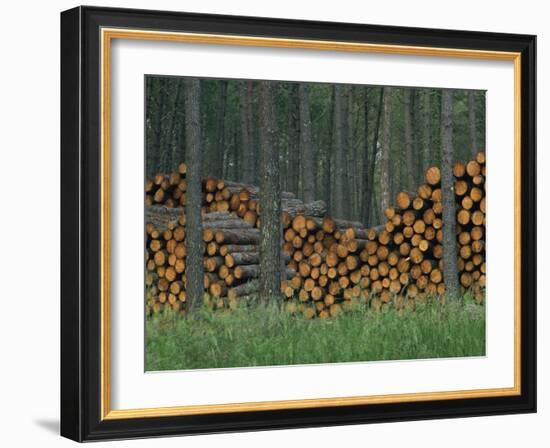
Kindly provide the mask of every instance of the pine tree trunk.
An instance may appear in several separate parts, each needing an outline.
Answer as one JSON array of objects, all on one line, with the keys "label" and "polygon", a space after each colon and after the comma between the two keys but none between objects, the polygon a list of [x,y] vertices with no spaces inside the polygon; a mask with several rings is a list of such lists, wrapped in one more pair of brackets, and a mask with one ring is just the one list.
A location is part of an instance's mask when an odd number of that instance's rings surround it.
[{"label": "pine tree trunk", "polygon": [[186,120],[186,137],[187,149],[186,154],[187,172],[186,176],[187,184],[187,203],[185,208],[187,224],[186,244],[187,248],[186,271],[186,285],[188,308],[190,313],[202,306],[203,290],[203,249],[201,208],[202,196],[202,160],[203,154],[201,145],[200,112],[200,81],[196,79],[186,79],[186,88],[185,114]]},{"label": "pine tree trunk", "polygon": [[441,184],[443,208],[443,263],[444,279],[448,296],[453,299],[458,297],[460,292],[458,280],[457,255],[456,244],[456,216],[453,169],[453,119],[452,115],[453,107],[453,91],[447,89],[442,92],[441,121],[442,125],[441,130],[441,141],[442,145],[441,154]]},{"label": "pine tree trunk", "polygon": [[328,105],[328,111],[326,125],[326,140],[323,150],[321,148],[323,160],[323,182],[321,183],[323,191],[322,199],[324,199],[327,205],[327,209],[331,211],[331,196],[332,190],[331,185],[331,172],[333,168],[331,161],[334,133],[334,90],[332,89],[329,95],[330,101]]},{"label": "pine tree trunk", "polygon": [[477,138],[476,118],[475,101],[475,92],[471,90],[468,93],[468,101],[469,121],[471,154],[471,158],[474,159],[478,151]]},{"label": "pine tree trunk", "polygon": [[282,225],[281,220],[281,202],[279,162],[278,152],[275,146],[275,121],[272,98],[271,85],[269,81],[261,81],[259,88],[260,110],[260,152],[261,156],[260,175],[260,203],[262,204],[259,248],[260,254],[260,295],[263,300],[271,300],[279,295],[281,275],[281,259],[280,246]]},{"label": "pine tree trunk", "polygon": [[423,159],[422,145],[420,131],[422,128],[422,124],[420,120],[421,100],[421,90],[414,88],[412,98],[412,124],[413,146],[413,159],[415,162],[415,186],[422,184],[424,180],[424,173],[423,168],[425,163]]},{"label": "pine tree trunk", "polygon": [[176,84],[176,92],[172,111],[171,118],[170,130],[168,136],[170,143],[170,160],[168,169],[166,171],[171,170],[176,167],[179,162],[178,157],[178,152],[177,139],[175,133],[177,118],[178,107],[180,106],[181,86],[181,82],[178,81]]},{"label": "pine tree trunk", "polygon": [[424,94],[424,105],[422,117],[423,125],[423,152],[422,156],[423,160],[422,173],[423,173],[427,170],[431,163],[431,145],[432,141],[431,132],[431,93],[430,89],[425,89]]},{"label": "pine tree trunk", "polygon": [[240,122],[241,130],[241,163],[242,181],[246,183],[254,183],[254,171],[255,167],[251,136],[251,131],[249,128],[250,101],[247,83],[245,80],[240,83],[239,96]]},{"label": "pine tree trunk", "polygon": [[382,140],[381,167],[380,183],[381,193],[381,198],[380,203],[382,211],[390,207],[391,184],[390,183],[390,163],[391,141],[391,122],[392,100],[392,88],[388,87],[384,87],[384,100],[383,111],[384,115]]},{"label": "pine tree trunk", "polygon": [[223,167],[226,156],[225,132],[226,102],[227,104],[227,81],[220,81],[217,102],[218,107],[217,112],[216,140],[215,141],[216,146],[215,169],[213,174],[217,176],[223,176]]},{"label": "pine tree trunk", "polygon": [[257,184],[258,179],[257,175],[259,167],[259,163],[257,155],[257,149],[258,145],[257,142],[258,138],[257,133],[258,130],[257,113],[254,106],[255,90],[255,82],[250,80],[247,84],[247,97],[248,127],[250,148],[249,151],[249,155],[252,173],[251,174],[251,183]]},{"label": "pine tree trunk", "polygon": [[373,217],[372,213],[374,198],[374,175],[376,163],[376,157],[378,149],[379,134],[382,114],[384,93],[384,89],[380,88],[379,98],[377,108],[377,116],[374,133],[371,145],[371,152],[369,157],[370,163],[368,174],[368,178],[367,197],[365,203],[365,210],[363,222],[366,226],[370,226],[373,221]]},{"label": "pine tree trunk", "polygon": [[343,87],[335,84],[334,89],[334,153],[335,164],[334,175],[334,199],[332,202],[332,212],[335,218],[344,218],[344,192],[345,172],[345,158],[343,122]]},{"label": "pine tree trunk", "polygon": [[164,114],[165,102],[164,80],[160,78],[153,78],[154,80],[153,85],[156,85],[156,92],[155,96],[157,99],[157,105],[156,112],[154,115],[155,119],[154,128],[155,139],[154,146],[154,152],[155,156],[153,161],[154,167],[153,171],[158,173],[161,169],[162,139],[162,118]]},{"label": "pine tree trunk", "polygon": [[146,102],[145,139],[147,151],[146,152],[146,176],[151,178],[154,174],[153,166],[154,168],[154,129],[155,115],[153,106],[155,101],[154,90],[154,78],[148,76],[145,78],[146,86]]},{"label": "pine tree trunk", "polygon": [[309,101],[309,91],[306,83],[300,83],[299,88],[300,110],[300,134],[302,161],[303,195],[304,202],[308,203],[315,200],[315,171],[316,166],[312,138],[311,119]]},{"label": "pine tree trunk", "polygon": [[364,93],[364,99],[363,103],[364,111],[364,125],[363,129],[364,139],[363,157],[362,174],[362,184],[360,201],[361,211],[360,219],[365,225],[368,218],[368,209],[367,198],[371,193],[368,188],[370,179],[369,172],[369,164],[370,160],[369,149],[369,121],[368,117],[369,107],[369,103],[368,96],[369,88],[365,86]]},{"label": "pine tree trunk", "polygon": [[349,213],[351,186],[350,187],[351,178],[348,164],[351,157],[350,144],[351,139],[350,132],[350,102],[351,92],[349,84],[342,87],[343,98],[342,96],[342,116],[341,114],[342,126],[343,151],[342,155],[343,159],[343,173],[341,179],[343,186],[343,198],[345,198],[342,205],[343,209],[341,218],[349,218],[348,213]]},{"label": "pine tree trunk", "polygon": [[178,120],[176,132],[176,158],[178,162],[186,159],[186,136],[185,113],[185,105],[186,99],[185,90],[185,86],[182,86],[182,91],[180,95],[180,102],[178,108]]},{"label": "pine tree trunk", "polygon": [[299,193],[301,173],[301,160],[299,151],[296,150],[299,144],[299,105],[297,100],[298,92],[298,87],[294,84],[290,86],[290,96],[288,118],[288,124],[289,134],[288,138],[290,155],[289,154],[290,168],[289,172],[290,180],[289,184],[291,192]]},{"label": "pine tree trunk", "polygon": [[403,93],[404,99],[404,119],[405,141],[405,150],[407,170],[406,177],[408,191],[413,191],[415,182],[414,181],[414,175],[413,146],[414,146],[412,125],[411,102],[411,89],[404,89]]}]

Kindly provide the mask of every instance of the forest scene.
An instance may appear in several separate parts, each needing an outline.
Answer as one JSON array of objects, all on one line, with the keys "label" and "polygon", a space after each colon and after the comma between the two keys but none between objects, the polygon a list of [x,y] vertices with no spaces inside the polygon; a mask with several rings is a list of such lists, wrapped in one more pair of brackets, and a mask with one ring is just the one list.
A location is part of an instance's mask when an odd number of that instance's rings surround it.
[{"label": "forest scene", "polygon": [[478,356],[485,355],[485,176],[485,91],[296,82],[145,76],[145,259],[146,371]]}]

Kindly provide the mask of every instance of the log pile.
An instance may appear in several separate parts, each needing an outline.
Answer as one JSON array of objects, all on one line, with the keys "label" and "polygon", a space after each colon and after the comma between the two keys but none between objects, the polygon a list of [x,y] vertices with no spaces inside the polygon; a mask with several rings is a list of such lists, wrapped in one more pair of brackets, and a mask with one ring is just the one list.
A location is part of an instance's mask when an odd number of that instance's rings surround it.
[{"label": "log pile", "polygon": [[[282,237],[281,246],[286,269],[281,284],[281,291],[288,311],[301,313],[308,318],[333,316],[352,307],[358,301],[368,302],[375,310],[414,308],[416,302],[445,292],[443,273],[442,203],[439,168],[432,167],[427,170],[424,183],[414,192],[401,192],[396,196],[395,205],[383,211],[387,222],[380,226],[368,229],[360,222],[333,219],[326,216],[326,206],[321,200],[306,205],[291,193],[283,193]],[[257,187],[208,177],[203,182],[203,221],[205,302],[213,308],[235,308],[240,301],[247,300],[258,292],[260,207]],[[146,182],[146,217],[147,245],[146,256],[147,312],[158,312],[167,306],[175,310],[185,310],[185,215],[182,207],[185,203],[185,166],[181,164],[177,173],[156,176]],[[457,215],[457,245],[459,276],[463,291],[470,290],[479,302],[483,301],[485,282],[485,155],[481,153],[466,164],[456,163],[454,168]]]},{"label": "log pile", "polygon": [[297,273],[290,279],[282,282],[281,291],[288,300],[286,307],[291,312],[299,311],[309,318],[317,315],[321,318],[337,315],[341,310],[349,307],[352,298],[368,299],[371,289],[371,268],[368,264],[367,247],[377,246],[378,233],[376,229],[364,229],[360,222],[337,220],[327,217],[320,219],[297,214],[283,231],[283,251],[289,258],[288,266]]},{"label": "log pile", "polygon": [[[298,273],[290,281],[283,282],[282,291],[285,298],[298,298],[298,303],[288,303],[289,310],[303,312],[307,317],[336,315],[342,309],[350,308],[354,300],[369,301],[371,306],[378,310],[393,306],[397,309],[407,308],[414,309],[416,301],[422,301],[431,296],[439,296],[445,293],[443,273],[443,235],[441,177],[439,168],[431,167],[426,172],[425,181],[415,193],[401,192],[396,195],[396,206],[384,210],[386,221],[384,225],[373,229],[364,229],[361,223],[343,222],[326,218],[321,221],[308,217],[295,218],[284,234],[284,250],[293,258],[289,265]],[[458,161],[454,166],[457,225],[457,239],[458,267],[462,292],[471,291],[478,302],[483,302],[485,283],[485,155],[480,153],[465,165]]]},{"label": "log pile", "polygon": [[455,187],[455,193],[457,201],[457,251],[459,255],[458,268],[460,273],[459,280],[463,290],[470,289],[478,300],[482,301],[486,280],[485,249],[486,207],[485,182],[486,174],[485,153],[478,153],[476,157],[465,165],[459,162],[455,164],[453,171],[456,180]]},{"label": "log pile", "polygon": [[[235,308],[239,301],[258,291],[256,279],[259,272],[258,246],[259,230],[244,220],[226,211],[203,213],[204,288],[206,301],[213,308]],[[177,220],[162,221],[156,217],[167,215],[164,207],[148,208],[147,213],[160,227],[150,222],[146,224],[147,243],[146,258],[146,283],[148,292],[146,308],[148,312],[158,312],[167,306],[176,311],[185,310],[186,294],[185,260],[186,256],[185,235],[185,215],[180,208]]]},{"label": "log pile", "polygon": [[[258,187],[246,184],[223,180],[213,176],[209,176],[203,180],[202,186],[203,194],[203,200],[202,207],[203,213],[220,212],[231,212],[254,227],[259,228],[260,224],[259,215],[260,209],[258,201],[259,191]],[[167,175],[162,173],[157,174],[145,182],[145,203],[147,207],[156,206],[161,206],[170,210],[165,210],[166,215],[177,215],[181,213],[186,203],[186,193],[187,185],[186,176],[187,168],[185,163],[181,163],[177,170]],[[316,217],[323,217],[326,213],[326,205],[324,201],[314,201],[307,204],[296,198],[295,194],[290,192],[281,192],[282,209],[291,217],[301,214]],[[166,222],[158,224],[166,226]]]}]

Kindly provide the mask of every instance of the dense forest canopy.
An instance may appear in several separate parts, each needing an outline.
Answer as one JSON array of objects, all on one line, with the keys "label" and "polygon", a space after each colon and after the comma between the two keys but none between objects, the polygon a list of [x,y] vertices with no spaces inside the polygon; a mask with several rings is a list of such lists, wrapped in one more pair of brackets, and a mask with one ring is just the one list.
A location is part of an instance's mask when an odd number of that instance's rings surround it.
[{"label": "dense forest canopy", "polygon": [[[271,81],[275,144],[279,157],[281,190],[295,193],[307,202],[314,199],[325,200],[330,216],[362,221],[367,227],[381,222],[384,201],[393,198],[400,190],[413,191],[422,181],[426,167],[441,164],[442,89],[388,87]],[[203,176],[211,175],[230,180],[259,185],[259,146],[261,115],[259,82],[252,80],[234,80],[201,78],[200,83],[201,142],[204,153]],[[158,172],[171,172],[186,157],[185,99],[186,89],[185,78],[146,76],[146,173],[148,177]],[[485,149],[485,91],[455,90],[452,99],[452,139],[454,160],[466,161],[479,151]]]}]

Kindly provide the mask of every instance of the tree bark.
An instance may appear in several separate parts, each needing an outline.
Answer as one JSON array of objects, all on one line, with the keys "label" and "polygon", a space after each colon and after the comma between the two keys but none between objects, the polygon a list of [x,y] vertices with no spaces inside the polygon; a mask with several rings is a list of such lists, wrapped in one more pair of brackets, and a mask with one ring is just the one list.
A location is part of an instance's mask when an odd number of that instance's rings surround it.
[{"label": "tree bark", "polygon": [[421,89],[413,89],[412,93],[411,102],[412,109],[411,118],[412,125],[413,147],[414,175],[415,187],[422,183],[424,179],[424,173],[423,169],[424,165],[421,139],[420,132],[422,128],[422,124],[420,121],[420,117],[422,93]]},{"label": "tree bark", "polygon": [[[239,193],[242,189],[246,189],[250,194],[250,199],[258,199],[260,190],[256,185],[248,184],[226,180],[224,178],[225,187],[228,188],[230,192],[234,194]],[[296,195],[292,192],[288,191],[281,191],[281,199],[296,199]]]},{"label": "tree bark", "polygon": [[156,205],[154,206],[145,206],[145,222],[150,223],[154,225],[156,229],[162,232],[167,229],[169,222],[175,223],[178,219],[181,214],[181,208],[170,208],[160,205]]},{"label": "tree bark", "polygon": [[414,191],[414,175],[415,171],[414,167],[413,150],[414,145],[412,123],[411,96],[411,89],[406,88],[403,92],[404,104],[404,120],[405,142],[405,152],[407,169],[406,178],[408,191]]},{"label": "tree bark", "polygon": [[186,232],[187,257],[186,262],[186,284],[188,309],[191,314],[202,305],[203,293],[203,250],[201,209],[202,197],[202,160],[203,154],[201,145],[200,112],[200,81],[196,79],[186,79],[186,88],[185,114],[186,122],[186,154],[187,172],[186,176],[187,182],[187,203],[185,208],[187,221]]},{"label": "tree bark", "polygon": [[247,229],[218,229],[215,233],[215,239],[218,244],[258,244],[260,237],[260,230],[253,228]]},{"label": "tree bark", "polygon": [[343,175],[340,181],[343,183],[343,198],[346,198],[342,205],[343,207],[341,218],[347,218],[349,213],[351,194],[351,174],[349,168],[349,161],[351,157],[351,149],[350,145],[351,139],[351,111],[350,107],[351,89],[350,85],[344,85],[342,88],[343,97],[342,98],[342,113],[341,117],[342,121],[343,151],[342,155],[343,159]]},{"label": "tree bark", "polygon": [[299,87],[300,113],[300,136],[302,160],[303,200],[307,203],[312,202],[315,198],[315,172],[316,164],[312,138],[311,119],[309,100],[309,92],[307,84],[300,82]]},{"label": "tree bark", "polygon": [[178,111],[176,135],[176,157],[178,161],[182,161],[186,159],[186,136],[185,113],[185,103],[186,99],[185,90],[185,86],[182,86],[181,91],[180,98],[180,102],[178,106]]},{"label": "tree bark", "polygon": [[360,219],[366,224],[366,220],[368,219],[367,202],[367,198],[371,193],[368,188],[370,179],[369,172],[370,157],[369,152],[369,118],[368,120],[369,104],[368,95],[369,91],[369,87],[365,87],[364,90],[363,113],[364,117],[363,138],[364,138],[363,161],[361,173],[362,177],[361,181],[360,212]]},{"label": "tree bark", "polygon": [[154,155],[153,139],[154,135],[154,120],[155,116],[153,106],[155,101],[154,92],[154,88],[153,78],[148,76],[145,79],[146,114],[145,121],[145,144],[147,149],[145,155],[146,167],[146,176],[151,178],[154,174],[152,169],[153,165]]},{"label": "tree bark", "polygon": [[282,225],[281,224],[280,175],[278,151],[275,146],[274,130],[275,120],[272,99],[271,84],[267,81],[261,81],[259,88],[260,112],[260,153],[262,158],[260,167],[260,203],[262,204],[261,213],[260,240],[260,294],[263,300],[270,300],[279,296],[281,275],[281,259],[280,246]]},{"label": "tree bark", "polygon": [[162,118],[164,114],[165,102],[165,92],[164,87],[165,81],[161,78],[154,78],[153,85],[157,85],[155,97],[157,98],[156,105],[156,113],[154,114],[155,120],[154,125],[154,133],[155,137],[154,148],[155,157],[153,162],[154,166],[154,172],[160,171],[160,167],[162,150]]},{"label": "tree bark", "polygon": [[340,85],[334,85],[334,140],[335,150],[334,191],[334,198],[332,212],[336,218],[344,218],[344,193],[345,171],[345,166],[344,145],[345,145],[343,125],[343,91],[344,87]]},{"label": "tree bark", "polygon": [[471,154],[471,158],[474,159],[478,151],[477,136],[476,118],[475,101],[475,92],[471,90],[468,93],[468,102],[469,122]]},{"label": "tree bark", "polygon": [[256,184],[258,183],[258,177],[257,175],[259,167],[259,157],[257,156],[258,146],[258,129],[257,112],[255,109],[255,81],[248,81],[247,85],[248,103],[248,125],[250,148],[250,153],[249,153],[252,169],[252,182]]},{"label": "tree bark", "polygon": [[379,133],[382,113],[384,93],[384,89],[380,88],[377,110],[377,116],[374,133],[371,145],[371,152],[369,158],[369,165],[367,177],[367,188],[366,190],[367,194],[366,201],[364,201],[363,221],[366,226],[370,226],[372,219],[372,208],[374,192],[374,176],[376,161],[376,157],[378,150]]},{"label": "tree bark", "polygon": [[322,182],[318,183],[319,186],[322,190],[321,199],[324,199],[329,209],[331,208],[331,169],[332,171],[331,156],[333,143],[334,117],[334,90],[332,88],[329,94],[329,102],[327,106],[327,118],[325,124],[326,132],[326,137],[325,144],[320,149],[322,160]]},{"label": "tree bark", "polygon": [[290,164],[289,166],[288,175],[290,178],[288,184],[289,190],[295,193],[299,193],[299,189],[301,173],[300,167],[301,161],[299,151],[296,150],[297,146],[299,143],[299,105],[297,99],[298,93],[298,89],[297,85],[293,84],[289,86],[289,96],[288,119],[287,124],[288,128],[287,143],[288,141],[287,149],[289,153],[288,159]]},{"label": "tree bark", "polygon": [[325,201],[319,200],[307,203],[301,201],[297,199],[283,199],[281,204],[283,211],[288,212],[291,217],[301,214],[308,216],[315,217],[323,217],[326,215],[327,207]]},{"label": "tree bark", "polygon": [[381,199],[380,203],[382,211],[390,207],[390,196],[391,192],[390,177],[390,162],[391,140],[391,123],[392,101],[392,87],[384,87],[384,104],[383,108],[384,112],[384,116],[381,155],[381,173],[380,177]]},{"label": "tree bark", "polygon": [[226,157],[226,149],[227,145],[225,145],[225,120],[226,114],[227,92],[227,81],[221,80],[218,89],[217,107],[218,105],[217,114],[216,138],[215,142],[216,146],[215,166],[214,175],[219,176],[223,176],[223,164]]},{"label": "tree bark", "polygon": [[177,140],[175,137],[175,132],[177,120],[177,116],[178,108],[180,104],[181,88],[181,82],[178,81],[176,84],[176,90],[171,116],[170,129],[168,134],[168,138],[170,143],[170,162],[164,165],[164,171],[167,172],[176,167],[180,160],[178,160],[178,153]]},{"label": "tree bark", "polygon": [[456,242],[456,216],[453,168],[453,119],[452,115],[453,107],[453,91],[447,89],[442,92],[441,120],[442,124],[441,131],[441,183],[443,210],[443,251],[444,279],[448,296],[452,299],[458,298],[460,290],[458,280],[458,276]]},{"label": "tree bark", "polygon": [[422,115],[423,127],[423,146],[422,157],[423,161],[422,172],[423,173],[427,170],[431,163],[431,145],[432,141],[431,130],[431,93],[430,89],[425,89],[424,94],[424,106]]},{"label": "tree bark", "polygon": [[242,172],[242,181],[246,183],[254,183],[254,174],[255,164],[251,136],[250,121],[249,117],[251,108],[248,85],[246,81],[240,82],[239,97],[240,121],[241,126],[241,130]]}]

